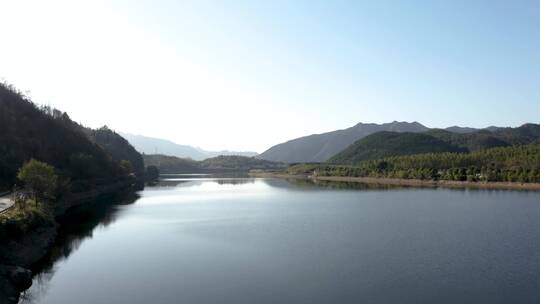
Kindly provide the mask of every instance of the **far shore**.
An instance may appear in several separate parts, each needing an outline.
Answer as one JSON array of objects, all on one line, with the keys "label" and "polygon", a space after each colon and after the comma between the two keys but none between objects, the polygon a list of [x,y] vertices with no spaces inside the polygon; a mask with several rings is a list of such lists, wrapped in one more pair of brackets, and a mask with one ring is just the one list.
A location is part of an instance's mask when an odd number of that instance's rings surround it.
[{"label": "far shore", "polygon": [[250,172],[249,175],[255,177],[269,177],[282,178],[305,179],[325,181],[348,182],[354,182],[368,184],[393,185],[400,186],[427,187],[467,188],[493,189],[510,190],[533,190],[540,191],[540,183],[497,182],[478,182],[460,181],[438,180],[403,179],[395,178],[360,177],[334,176],[293,175],[282,172]]}]

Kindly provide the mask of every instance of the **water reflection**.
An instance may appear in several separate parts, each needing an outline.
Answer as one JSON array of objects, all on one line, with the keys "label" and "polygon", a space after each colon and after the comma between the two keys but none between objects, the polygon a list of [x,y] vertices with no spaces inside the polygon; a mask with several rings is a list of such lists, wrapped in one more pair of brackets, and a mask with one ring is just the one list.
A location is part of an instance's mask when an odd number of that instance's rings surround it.
[{"label": "water reflection", "polygon": [[[35,270],[40,272],[22,303],[60,304],[130,303],[335,303],[537,303],[529,300],[538,296],[538,248],[536,240],[540,238],[538,193],[486,190],[419,189],[415,188],[326,181],[220,176],[166,175],[156,184],[144,190],[136,204],[125,206],[105,204],[85,210],[77,210],[77,220],[66,218],[55,249]],[[500,292],[512,296],[501,302]]]},{"label": "water reflection", "polygon": [[333,181],[317,180],[297,178],[281,179],[283,178],[264,178],[263,182],[273,187],[302,191],[310,190],[317,191],[321,191],[330,189],[335,190],[374,190],[378,191],[396,189],[404,189],[409,187],[404,186],[394,185],[372,184],[353,182]]},{"label": "water reflection", "polygon": [[99,198],[93,205],[77,207],[69,211],[64,217],[59,220],[60,227],[58,233],[55,243],[48,254],[36,264],[32,266],[32,271],[35,273],[33,286],[21,296],[20,304],[29,303],[33,303],[44,295],[48,288],[50,282],[56,271],[56,266],[65,260],[73,253],[78,250],[82,243],[89,239],[91,239],[96,228],[105,227],[109,226],[117,220],[120,210],[118,206],[133,204],[140,196],[132,192],[122,192]]},{"label": "water reflection", "polygon": [[211,182],[217,183],[219,185],[234,185],[251,184],[255,182],[255,178],[250,177],[245,173],[229,173],[203,174],[196,173],[192,174],[165,174],[161,175],[159,181],[152,185],[153,187],[162,188],[166,188],[188,186],[196,186],[204,183]]}]

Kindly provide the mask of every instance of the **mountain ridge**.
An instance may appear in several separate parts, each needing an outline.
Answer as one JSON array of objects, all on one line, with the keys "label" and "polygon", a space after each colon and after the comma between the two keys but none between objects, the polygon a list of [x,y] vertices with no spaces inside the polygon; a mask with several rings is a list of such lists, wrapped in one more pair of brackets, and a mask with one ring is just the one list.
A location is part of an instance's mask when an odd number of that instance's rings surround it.
[{"label": "mountain ridge", "polygon": [[417,133],[428,132],[434,130],[440,130],[454,134],[473,134],[483,130],[488,131],[497,131],[509,129],[505,128],[491,126],[483,129],[466,127],[454,126],[442,129],[430,128],[416,121],[411,122],[401,121],[392,121],[392,122],[380,124],[372,123],[364,123],[360,122],[349,128],[343,129],[317,134],[313,134],[293,139],[273,146],[255,157],[267,160],[291,163],[300,162],[321,162],[326,161],[357,141],[367,136],[375,133],[384,131],[393,132],[406,132]]},{"label": "mountain ridge", "polygon": [[355,164],[364,161],[391,157],[429,153],[456,152],[471,153],[496,148],[532,144],[540,142],[540,125],[530,123],[514,128],[498,128],[493,131],[481,130],[470,133],[455,133],[442,129],[432,129],[423,133],[392,132],[384,131],[375,133],[358,140],[328,160],[330,163],[345,164]]},{"label": "mountain ridge", "polygon": [[198,161],[222,155],[234,155],[250,157],[256,156],[257,152],[247,151],[231,151],[227,150],[215,151],[208,151],[200,148],[187,145],[178,144],[170,140],[122,132],[119,132],[129,143],[135,147],[135,149],[141,153],[148,154],[160,154],[182,158],[190,158]]},{"label": "mountain ridge", "polygon": [[278,161],[291,163],[296,162],[317,162],[324,161],[341,151],[354,142],[368,135],[381,131],[414,132],[421,132],[430,129],[417,122],[404,122],[394,121],[386,124],[364,123],[359,123],[349,128],[338,130],[296,138],[272,147],[257,156],[259,158],[274,161]]},{"label": "mountain ridge", "polygon": [[386,157],[408,155],[427,153],[454,152],[465,152],[464,149],[450,144],[436,137],[425,133],[400,132],[382,131],[367,136],[355,142],[342,151],[330,158],[327,162],[343,164],[343,163],[352,164],[367,160],[381,159]]}]

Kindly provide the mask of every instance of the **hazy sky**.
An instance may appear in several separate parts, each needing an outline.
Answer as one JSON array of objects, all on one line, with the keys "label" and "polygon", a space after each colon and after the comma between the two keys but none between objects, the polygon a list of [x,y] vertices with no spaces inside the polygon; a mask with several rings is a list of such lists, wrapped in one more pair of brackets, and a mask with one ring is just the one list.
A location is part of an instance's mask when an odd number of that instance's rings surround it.
[{"label": "hazy sky", "polygon": [[73,119],[91,127],[107,125],[115,130],[170,139],[176,142],[215,150],[224,149],[263,151],[274,144],[299,136],[349,127],[359,122],[418,121],[434,128],[455,125],[482,127],[490,125],[516,126],[526,122],[540,122],[540,1],[292,1],[48,1],[0,0],[0,77],[29,94],[37,103],[48,104],[68,112]]}]

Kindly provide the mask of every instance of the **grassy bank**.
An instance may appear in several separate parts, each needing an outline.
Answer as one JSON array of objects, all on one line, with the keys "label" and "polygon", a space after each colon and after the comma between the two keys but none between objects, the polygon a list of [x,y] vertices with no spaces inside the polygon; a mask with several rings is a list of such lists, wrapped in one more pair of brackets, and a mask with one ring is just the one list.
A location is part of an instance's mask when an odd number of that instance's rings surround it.
[{"label": "grassy bank", "polygon": [[50,226],[54,225],[54,218],[49,207],[42,203],[37,203],[33,200],[29,200],[24,202],[16,202],[14,206],[0,215],[0,238],[4,240],[17,238],[41,226]]}]

